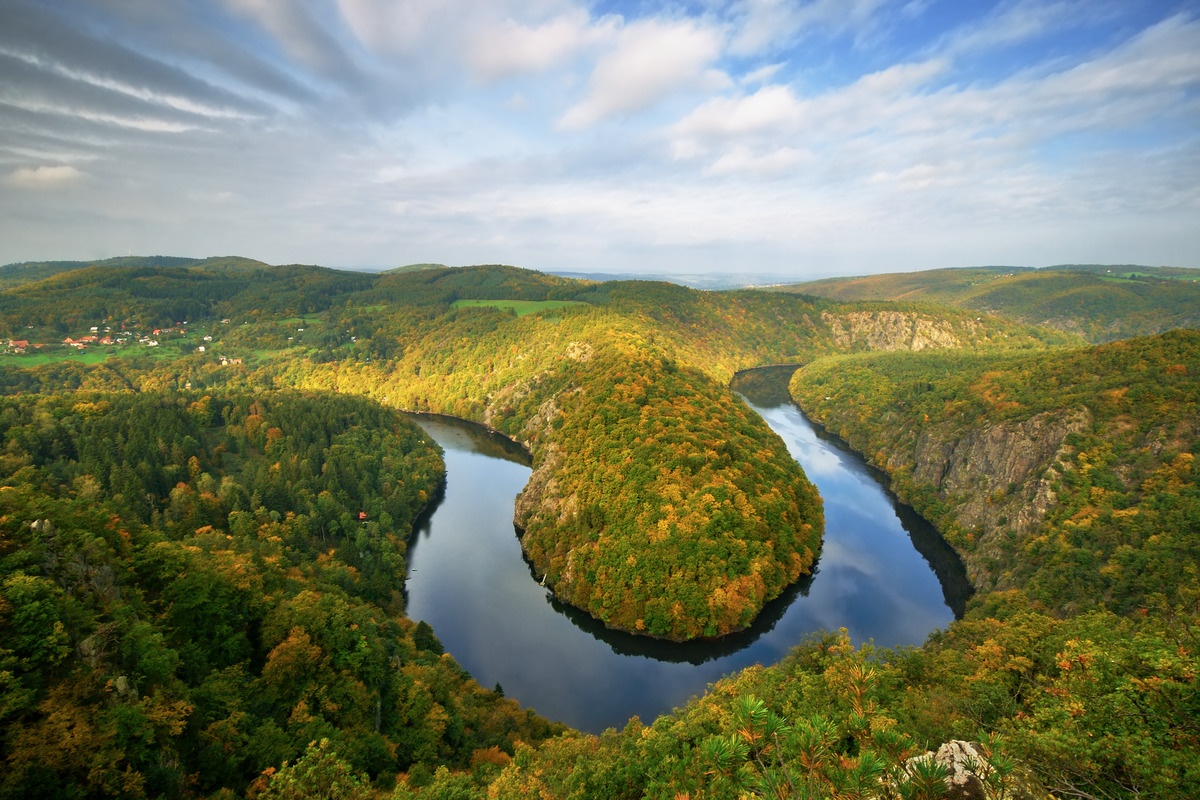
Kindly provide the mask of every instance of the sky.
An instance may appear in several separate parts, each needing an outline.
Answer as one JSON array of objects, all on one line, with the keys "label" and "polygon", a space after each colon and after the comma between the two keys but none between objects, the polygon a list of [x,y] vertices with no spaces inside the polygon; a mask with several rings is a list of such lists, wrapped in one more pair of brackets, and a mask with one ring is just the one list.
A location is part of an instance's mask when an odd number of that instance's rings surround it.
[{"label": "sky", "polygon": [[776,274],[796,279],[974,265],[1134,264],[1200,267],[1200,0],[683,0],[0,0],[0,262],[91,259],[128,255],[245,256],[274,264],[303,263],[350,269],[383,269],[414,263],[504,263],[541,270],[640,274]]}]

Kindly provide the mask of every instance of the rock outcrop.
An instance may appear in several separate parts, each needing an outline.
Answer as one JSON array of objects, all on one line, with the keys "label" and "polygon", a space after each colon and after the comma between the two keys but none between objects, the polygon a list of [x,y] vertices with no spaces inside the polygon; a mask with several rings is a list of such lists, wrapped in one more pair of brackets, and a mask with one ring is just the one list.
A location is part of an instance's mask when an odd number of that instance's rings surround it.
[{"label": "rock outcrop", "polygon": [[853,312],[838,314],[823,311],[822,320],[827,324],[838,349],[847,351],[864,349],[885,351],[908,350],[916,351],[933,348],[961,347],[964,343],[947,320],[927,316],[913,312],[889,311],[882,310]]},{"label": "rock outcrop", "polygon": [[949,800],[1042,800],[1051,796],[1026,772],[1019,770],[1000,771],[987,760],[978,744],[959,740],[953,740],[941,745],[936,752],[930,751],[907,760],[905,767],[906,778],[913,783],[926,779],[935,771],[944,775],[945,792],[942,796]]},{"label": "rock outcrop", "polygon": [[982,566],[995,555],[996,538],[1011,531],[1020,539],[1038,527],[1056,498],[1052,487],[1058,476],[1055,465],[1065,450],[1068,435],[1089,429],[1092,415],[1084,408],[1057,412],[1045,412],[1021,421],[1002,422],[962,432],[949,423],[929,425],[920,430],[911,449],[892,451],[885,466],[890,474],[903,470],[914,484],[934,487],[942,498],[953,502],[956,523],[974,539],[975,547],[963,556],[971,581],[977,590],[1003,588],[1003,577],[987,574]]}]

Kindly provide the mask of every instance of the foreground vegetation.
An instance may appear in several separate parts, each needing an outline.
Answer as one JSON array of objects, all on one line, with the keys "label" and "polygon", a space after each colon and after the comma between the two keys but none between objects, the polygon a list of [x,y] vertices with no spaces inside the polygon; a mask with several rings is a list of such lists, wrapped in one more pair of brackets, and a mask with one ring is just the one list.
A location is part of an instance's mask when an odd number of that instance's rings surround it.
[{"label": "foreground vegetation", "polygon": [[[1198,667],[1197,335],[1190,330],[1092,348],[1073,336],[962,310],[755,292],[701,293],[657,282],[583,283],[502,267],[347,276],[314,267],[275,268],[231,258],[206,263],[178,260],[78,271],[65,264],[3,271],[0,318],[30,351],[0,356],[0,586],[0,796],[303,796],[317,786],[339,797],[939,797],[946,769],[917,756],[955,738],[977,742],[985,795],[1178,797],[1200,794]],[[719,635],[745,626],[763,604],[810,566],[820,544],[820,501],[779,440],[725,388],[734,371],[764,363],[802,363],[791,389],[804,408],[893,475],[894,488],[932,519],[964,557],[978,591],[965,617],[918,648],[887,651],[850,643],[840,632],[817,633],[781,663],[735,674],[673,714],[594,737],[559,729],[471,682],[427,628],[403,617],[404,543],[412,521],[442,476],[437,452],[389,406],[456,414],[497,428],[530,447],[536,471],[516,510],[527,554],[555,592],[611,626],[667,638]],[[170,330],[160,350],[86,345],[102,363],[40,362],[32,349],[90,330]]]},{"label": "foreground vegetation", "polygon": [[556,729],[477,685],[442,650],[431,630],[405,619],[396,576],[402,574],[408,525],[436,489],[442,474],[441,458],[413,424],[373,403],[345,397],[274,394],[263,398],[92,393],[4,399],[0,406],[4,453],[0,484],[0,703],[5,761],[0,796],[175,796],[244,787],[263,771],[300,756],[313,739],[328,739],[355,770],[390,782],[397,769],[423,763],[469,765],[473,753],[542,739]]}]

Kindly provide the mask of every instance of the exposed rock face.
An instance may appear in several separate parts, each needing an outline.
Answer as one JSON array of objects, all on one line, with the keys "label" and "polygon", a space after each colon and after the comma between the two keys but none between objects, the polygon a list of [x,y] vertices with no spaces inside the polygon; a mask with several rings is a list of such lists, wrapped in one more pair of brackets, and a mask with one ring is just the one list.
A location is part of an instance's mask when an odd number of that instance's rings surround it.
[{"label": "exposed rock face", "polygon": [[539,513],[555,517],[560,525],[576,514],[578,503],[573,495],[566,498],[561,497],[558,484],[554,477],[560,471],[562,459],[560,449],[557,443],[551,442],[545,448],[543,457],[537,467],[532,473],[528,483],[516,499],[514,506],[514,524],[524,530],[533,516]]},{"label": "exposed rock face", "polygon": [[590,361],[594,354],[594,348],[590,343],[573,341],[568,344],[566,352],[566,356],[571,359],[582,362],[586,362]]},{"label": "exposed rock face", "polygon": [[[539,516],[552,519],[560,526],[577,516],[579,511],[578,498],[573,494],[564,497],[556,477],[562,470],[563,454],[559,445],[549,433],[555,420],[562,414],[554,397],[539,405],[538,413],[526,421],[522,429],[521,438],[527,444],[539,439],[545,441],[528,482],[514,502],[514,524],[522,531],[527,529],[531,520]],[[556,592],[569,590],[574,578],[573,570],[567,570],[550,588]],[[529,555],[524,537],[521,548]]]},{"label": "exposed rock face", "polygon": [[953,740],[940,746],[936,753],[930,751],[906,761],[905,770],[909,777],[917,776],[920,767],[931,762],[941,767],[946,773],[944,780],[946,790],[943,796],[949,800],[1041,800],[1050,796],[1027,774],[1013,774],[1001,776],[980,751],[979,745],[961,740]]},{"label": "exposed rock face", "polygon": [[835,314],[823,311],[822,319],[828,326],[838,348],[844,350],[922,350],[932,348],[959,347],[964,344],[947,321],[927,317],[917,313],[881,310]]},{"label": "exposed rock face", "polygon": [[1053,466],[1065,449],[1067,435],[1089,429],[1092,415],[1084,408],[1060,412],[1046,412],[1022,421],[1005,422],[969,430],[962,434],[948,423],[928,425],[918,433],[912,450],[894,451],[886,462],[889,473],[905,468],[914,483],[934,486],[941,496],[954,502],[956,521],[976,538],[976,548],[963,556],[971,580],[977,589],[1005,588],[996,577],[986,574],[982,567],[994,554],[995,537],[1002,531],[1013,530],[1019,538],[1037,528],[1056,499],[1051,486],[1058,476]]}]

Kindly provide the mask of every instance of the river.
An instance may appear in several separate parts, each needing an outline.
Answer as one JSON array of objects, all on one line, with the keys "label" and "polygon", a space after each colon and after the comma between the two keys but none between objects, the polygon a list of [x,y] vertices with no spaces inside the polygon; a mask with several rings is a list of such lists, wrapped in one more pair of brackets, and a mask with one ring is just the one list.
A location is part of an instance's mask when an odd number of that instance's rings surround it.
[{"label": "river", "polygon": [[590,733],[623,726],[634,714],[647,723],[698,695],[720,677],[754,664],[772,664],[813,631],[846,628],[855,643],[872,639],[880,646],[920,644],[932,630],[947,625],[961,609],[969,590],[961,563],[929,525],[887,493],[880,476],[835,441],[821,435],[784,396],[752,387],[742,390],[751,406],[781,437],[819,490],[825,505],[826,531],[816,571],[769,605],[750,630],[713,642],[674,644],[608,631],[585,614],[555,601],[536,581],[524,557],[512,522],[513,502],[531,473],[523,450],[471,423],[420,415],[413,418],[444,448],[447,474],[444,496],[419,524],[410,543],[406,589],[408,616],[430,623],[446,650],[484,686],[500,686],[506,695],[550,718]]}]

